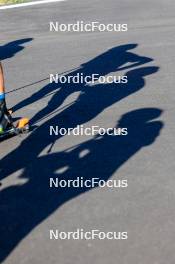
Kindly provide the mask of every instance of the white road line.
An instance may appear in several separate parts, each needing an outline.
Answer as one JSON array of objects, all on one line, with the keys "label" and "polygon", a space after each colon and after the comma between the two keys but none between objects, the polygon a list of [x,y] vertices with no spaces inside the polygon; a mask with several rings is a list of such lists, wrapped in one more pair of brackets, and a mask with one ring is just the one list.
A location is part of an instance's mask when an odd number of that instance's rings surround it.
[{"label": "white road line", "polygon": [[23,7],[37,5],[42,4],[46,4],[54,2],[61,2],[66,0],[41,0],[39,1],[29,2],[25,3],[17,4],[2,6],[0,6],[0,10],[10,9],[14,8]]}]

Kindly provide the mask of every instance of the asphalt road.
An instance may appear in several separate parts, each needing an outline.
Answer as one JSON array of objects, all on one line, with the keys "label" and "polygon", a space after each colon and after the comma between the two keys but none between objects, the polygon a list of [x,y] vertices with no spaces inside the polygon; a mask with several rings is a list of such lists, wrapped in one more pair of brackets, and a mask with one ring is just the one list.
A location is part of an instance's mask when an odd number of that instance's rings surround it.
[{"label": "asphalt road", "polygon": [[[7,264],[30,264],[34,263],[55,264],[87,264],[91,263],[100,264],[174,264],[175,193],[174,153],[175,149],[174,136],[175,132],[174,105],[175,92],[174,87],[174,19],[175,4],[173,0],[131,0],[85,0],[70,0],[64,2],[0,11],[1,38],[0,49],[0,57],[3,62],[6,80],[8,106],[14,108],[14,117],[28,116],[34,129],[29,134],[7,140],[0,143],[0,179],[2,184],[0,188],[0,261]],[[122,73],[128,75],[128,84],[119,85],[109,84],[89,86],[79,85],[51,85],[48,78],[50,73],[61,73],[66,71],[75,75],[78,71],[86,74],[94,72],[106,75]],[[65,33],[49,32],[49,21],[58,21],[62,23],[73,23],[78,20],[86,22],[97,21],[104,23],[128,23],[129,32],[91,33]],[[66,128],[81,125],[88,127],[95,125],[103,127],[127,127],[129,132],[127,137],[59,136],[49,136],[49,125],[58,125]],[[49,177],[60,177],[64,179],[82,177],[89,179],[96,177],[106,180],[128,180],[128,188],[58,189],[49,189]],[[128,240],[49,240],[49,229],[58,229],[62,231],[74,231],[79,228],[88,231],[94,229],[105,231],[128,232]]]}]

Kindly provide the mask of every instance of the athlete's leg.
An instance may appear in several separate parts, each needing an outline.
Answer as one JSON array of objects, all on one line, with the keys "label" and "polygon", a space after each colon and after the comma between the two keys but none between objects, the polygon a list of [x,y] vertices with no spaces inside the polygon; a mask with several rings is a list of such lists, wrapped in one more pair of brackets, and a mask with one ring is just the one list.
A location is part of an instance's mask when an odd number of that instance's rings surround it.
[{"label": "athlete's leg", "polygon": [[6,109],[5,94],[5,90],[4,77],[3,70],[1,62],[0,63],[0,102],[1,112],[3,108],[4,112]]},{"label": "athlete's leg", "polygon": [[0,99],[5,99],[5,89],[4,80],[3,69],[0,61]]},{"label": "athlete's leg", "polygon": [[[9,123],[10,125],[10,116],[8,111],[7,110],[5,98],[5,89],[4,80],[3,69],[1,63],[0,64],[0,126],[2,131],[2,123],[3,125],[4,130],[6,128]],[[9,118],[6,118],[5,117],[6,122],[4,122],[4,119],[5,115],[7,115],[5,116]]]}]

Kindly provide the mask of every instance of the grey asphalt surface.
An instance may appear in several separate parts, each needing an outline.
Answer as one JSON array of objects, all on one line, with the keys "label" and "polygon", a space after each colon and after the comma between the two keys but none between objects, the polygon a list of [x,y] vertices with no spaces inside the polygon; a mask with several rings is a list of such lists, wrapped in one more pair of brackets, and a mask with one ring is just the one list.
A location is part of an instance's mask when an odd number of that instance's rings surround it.
[{"label": "grey asphalt surface", "polygon": [[[174,47],[175,3],[171,0],[131,0],[122,1],[118,0],[71,0],[63,2],[17,9],[0,11],[1,39],[0,54],[5,73],[8,105],[15,108],[14,117],[28,116],[38,128],[28,134],[1,142],[0,178],[2,183],[0,189],[0,260],[7,264],[47,264],[87,264],[91,263],[100,264],[174,264],[175,258],[174,232],[175,228],[174,218],[175,190],[174,154],[175,150],[174,136],[175,132],[174,105],[175,92],[174,87]],[[130,76],[128,85],[84,87],[78,86],[54,86],[48,85],[49,73],[60,73],[81,67],[84,72],[126,73]],[[49,125],[74,126],[82,123],[87,127],[94,125],[105,127],[114,127],[118,123],[128,127],[129,133],[127,137],[110,138],[102,137],[97,140],[93,137],[79,136],[49,137]],[[113,179],[128,180],[129,187],[121,189],[97,188],[89,190],[49,190],[49,178],[57,176],[67,178],[82,176],[87,178],[96,177],[103,179]],[[62,23],[72,23],[78,20],[86,22],[97,21],[104,23],[127,23],[129,28],[128,32],[116,33],[63,33],[49,32],[49,21],[58,21]],[[63,240],[49,240],[49,230],[73,231],[80,227],[87,231],[94,229],[105,231],[128,231],[128,240],[87,240]],[[143,61],[146,57],[149,62],[132,67],[133,60]],[[126,53],[126,48],[128,44],[138,44]],[[122,66],[127,68],[121,70]]]}]

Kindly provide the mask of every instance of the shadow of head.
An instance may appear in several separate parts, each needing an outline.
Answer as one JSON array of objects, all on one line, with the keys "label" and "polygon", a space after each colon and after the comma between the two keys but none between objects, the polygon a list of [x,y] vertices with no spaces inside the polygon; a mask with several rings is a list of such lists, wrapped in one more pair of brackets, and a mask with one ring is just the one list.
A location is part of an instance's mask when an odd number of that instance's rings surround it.
[{"label": "shadow of head", "polygon": [[82,64],[82,66],[86,66],[87,64],[96,63],[94,62],[98,63],[99,61],[99,63],[107,60],[108,61],[112,60],[118,57],[119,56],[124,56],[127,51],[135,48],[139,45],[137,44],[124,44],[126,45],[122,45],[111,48],[106,51],[98,56],[94,58],[86,63]]},{"label": "shadow of head", "polygon": [[159,137],[160,131],[163,127],[163,122],[159,120],[154,120],[160,117],[163,111],[161,109],[155,108],[144,108],[142,109],[134,110],[128,113],[124,114],[118,122],[118,127],[124,127],[128,128],[128,136],[130,137],[131,141],[141,143],[142,141],[142,145],[148,145],[152,144],[155,140],[158,135]]},{"label": "shadow of head", "polygon": [[132,44],[126,44],[114,47],[108,50],[108,52],[109,52],[114,55],[118,55],[118,53],[120,54],[122,52],[126,52],[132,49],[136,49],[134,48],[138,47],[138,44],[134,43]]},{"label": "shadow of head", "polygon": [[13,57],[14,55],[24,49],[24,44],[33,40],[33,38],[25,38],[27,39],[22,39],[10,42],[2,46],[0,46],[0,60],[2,60]]},{"label": "shadow of head", "polygon": [[147,63],[151,61],[153,61],[153,59],[148,57],[138,55],[131,51],[130,50],[137,48],[138,44],[126,44],[118,46],[117,46],[110,49],[91,60],[86,63],[84,63],[80,66],[82,67],[90,72],[97,73],[101,73],[105,74],[114,71],[127,69]]}]

